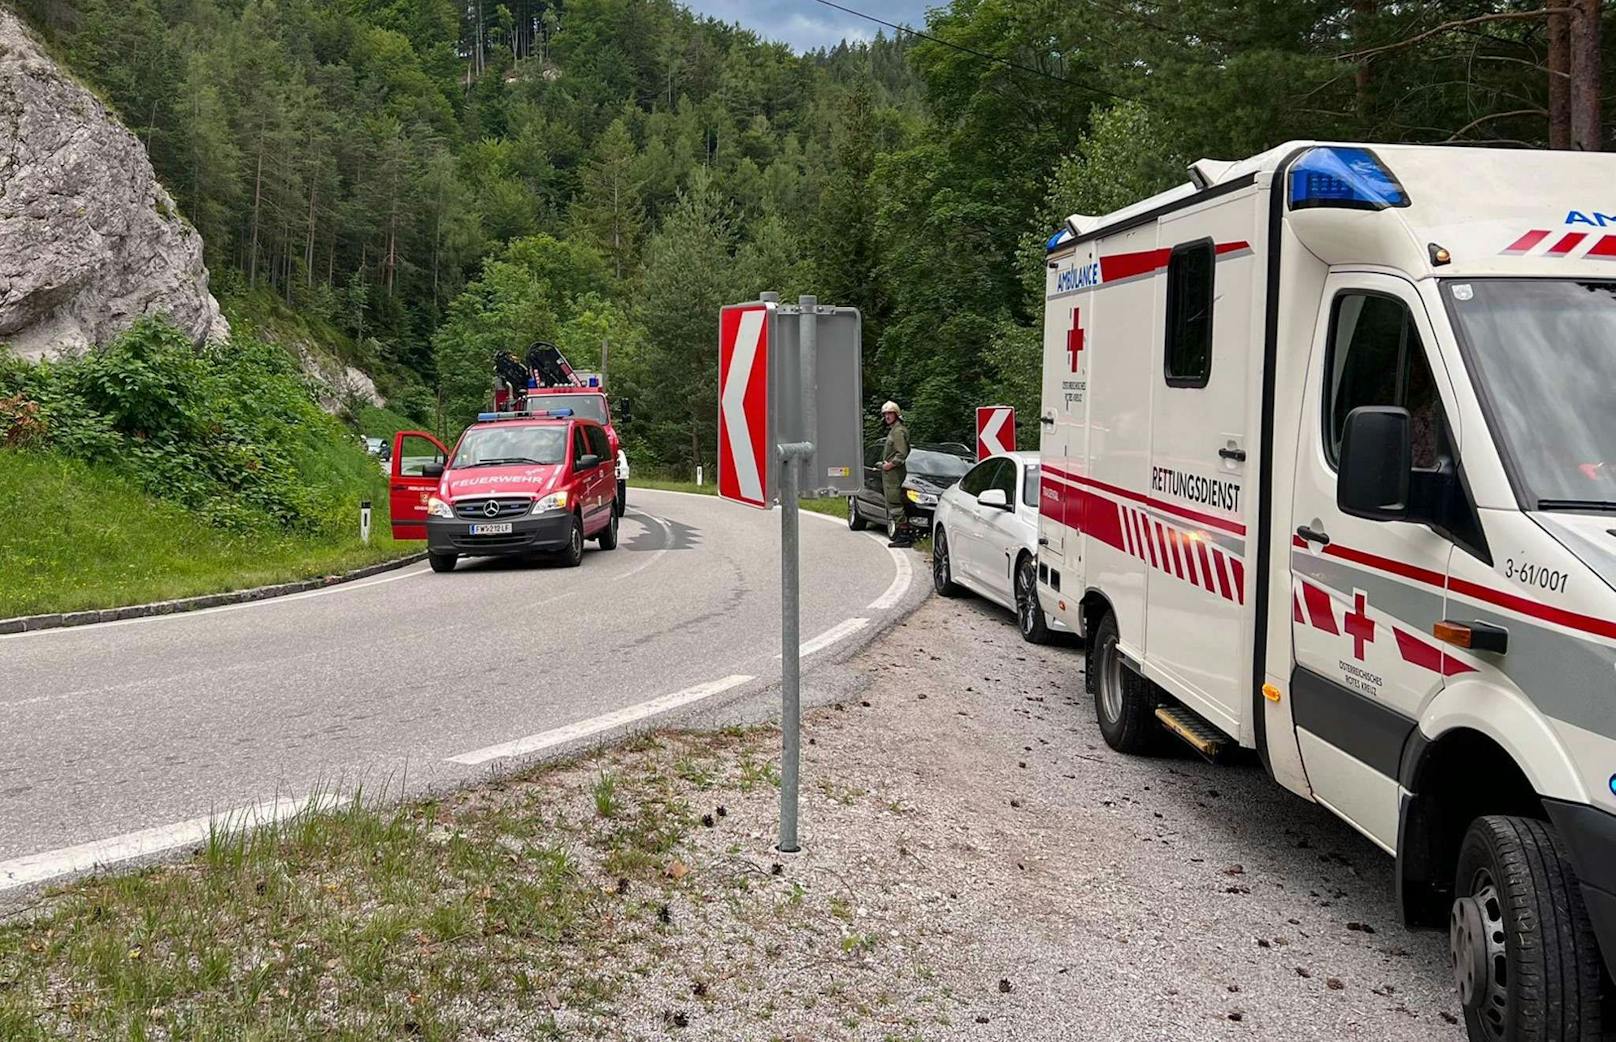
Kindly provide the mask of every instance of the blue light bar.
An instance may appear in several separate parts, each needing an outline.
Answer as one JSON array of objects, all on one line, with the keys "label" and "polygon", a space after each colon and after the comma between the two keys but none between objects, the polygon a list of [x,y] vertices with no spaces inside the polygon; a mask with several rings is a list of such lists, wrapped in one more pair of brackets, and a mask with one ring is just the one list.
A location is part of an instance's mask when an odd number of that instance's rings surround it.
[{"label": "blue light bar", "polygon": [[477,415],[477,422],[486,422],[494,420],[498,418],[500,414],[496,412],[482,412]]},{"label": "blue light bar", "polygon": [[1407,207],[1411,200],[1398,180],[1370,149],[1359,147],[1316,147],[1302,154],[1292,165],[1289,172],[1289,203],[1292,210],[1319,207],[1355,209],[1377,211],[1392,207]]},{"label": "blue light bar", "polygon": [[1053,234],[1046,242],[1046,252],[1051,252],[1073,236],[1069,228],[1063,227]]}]

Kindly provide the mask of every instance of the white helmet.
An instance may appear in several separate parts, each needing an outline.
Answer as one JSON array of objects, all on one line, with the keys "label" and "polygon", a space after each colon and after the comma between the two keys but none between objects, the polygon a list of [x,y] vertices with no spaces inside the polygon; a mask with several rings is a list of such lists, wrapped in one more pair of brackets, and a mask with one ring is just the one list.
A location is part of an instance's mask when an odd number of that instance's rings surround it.
[{"label": "white helmet", "polygon": [[883,414],[888,413],[893,413],[901,416],[901,411],[899,407],[894,401],[889,400],[883,405],[881,410]]}]

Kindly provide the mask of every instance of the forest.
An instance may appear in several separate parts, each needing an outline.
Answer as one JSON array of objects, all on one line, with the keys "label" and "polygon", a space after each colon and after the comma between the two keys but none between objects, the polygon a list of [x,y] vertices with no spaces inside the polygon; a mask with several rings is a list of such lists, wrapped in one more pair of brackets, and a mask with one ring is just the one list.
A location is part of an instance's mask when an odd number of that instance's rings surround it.
[{"label": "forest", "polygon": [[1181,180],[1187,160],[1243,157],[1294,137],[1597,149],[1608,144],[1611,13],[1597,0],[1536,3],[1362,0],[959,0],[931,9],[925,25],[807,54],[659,0],[21,0],[18,7],[58,56],[109,103],[146,145],[158,174],[204,238],[215,292],[223,298],[268,298],[340,330],[345,359],[374,373],[395,411],[452,435],[484,402],[493,351],[551,338],[581,367],[597,367],[607,343],[612,391],[635,404],[626,436],[638,467],[682,474],[714,457],[717,308],[769,289],[863,309],[868,403],[903,402],[918,439],[961,440],[976,404],[1004,401],[1020,407],[1025,443],[1036,411],[1042,242],[1068,212],[1101,213]]}]

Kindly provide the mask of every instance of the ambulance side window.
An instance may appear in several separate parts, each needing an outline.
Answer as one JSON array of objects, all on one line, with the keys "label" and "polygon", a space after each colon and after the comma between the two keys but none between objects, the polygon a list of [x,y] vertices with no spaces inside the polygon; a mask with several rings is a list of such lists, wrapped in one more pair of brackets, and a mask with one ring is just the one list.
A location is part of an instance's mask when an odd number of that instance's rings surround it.
[{"label": "ambulance side window", "polygon": [[1212,311],[1214,295],[1215,245],[1211,238],[1175,246],[1169,259],[1166,298],[1166,347],[1164,371],[1167,385],[1174,387],[1202,388],[1208,385],[1212,344]]},{"label": "ambulance side window", "polygon": [[1414,467],[1433,468],[1447,449],[1442,407],[1419,334],[1410,311],[1402,301],[1385,295],[1349,291],[1338,296],[1333,305],[1327,364],[1325,448],[1332,467],[1337,463],[1345,420],[1352,410],[1361,406],[1401,406],[1410,412]]}]

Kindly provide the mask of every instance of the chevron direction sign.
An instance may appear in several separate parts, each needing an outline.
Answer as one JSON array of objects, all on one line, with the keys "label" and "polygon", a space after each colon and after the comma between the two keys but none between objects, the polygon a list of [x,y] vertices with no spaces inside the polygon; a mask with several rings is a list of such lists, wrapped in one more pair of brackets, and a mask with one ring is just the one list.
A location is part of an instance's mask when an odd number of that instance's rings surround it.
[{"label": "chevron direction sign", "polygon": [[770,509],[773,493],[775,433],[771,424],[770,385],[772,316],[767,304],[755,303],[722,308],[720,315],[720,350],[718,444],[718,494],[723,498],[762,509]]},{"label": "chevron direction sign", "polygon": [[976,408],[977,456],[979,461],[993,455],[1016,451],[1016,429],[1015,410],[1008,406],[984,406]]}]

